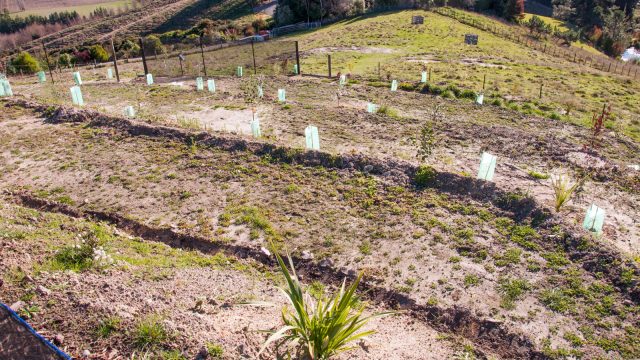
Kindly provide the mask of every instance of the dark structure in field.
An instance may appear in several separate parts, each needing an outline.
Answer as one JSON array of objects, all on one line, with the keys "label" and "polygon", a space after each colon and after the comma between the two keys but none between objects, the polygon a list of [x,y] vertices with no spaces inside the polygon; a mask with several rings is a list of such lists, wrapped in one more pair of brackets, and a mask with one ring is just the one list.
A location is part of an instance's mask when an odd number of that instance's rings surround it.
[{"label": "dark structure in field", "polygon": [[411,23],[415,25],[416,24],[423,24],[424,22],[424,17],[422,16],[412,16],[412,21]]},{"label": "dark structure in field", "polygon": [[465,34],[465,38],[464,40],[465,44],[473,45],[477,45],[478,43],[478,35],[476,34]]}]

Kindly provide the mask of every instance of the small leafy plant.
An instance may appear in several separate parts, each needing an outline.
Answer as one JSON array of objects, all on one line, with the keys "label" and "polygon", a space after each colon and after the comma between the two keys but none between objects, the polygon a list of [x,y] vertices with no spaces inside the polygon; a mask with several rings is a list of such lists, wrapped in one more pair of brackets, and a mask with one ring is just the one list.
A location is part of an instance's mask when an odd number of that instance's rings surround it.
[{"label": "small leafy plant", "polygon": [[601,140],[603,130],[605,126],[605,122],[611,118],[611,105],[607,105],[605,104],[600,114],[594,112],[592,119],[592,123],[591,134],[589,139],[589,143],[584,145],[585,150],[591,149],[594,152],[596,148],[601,146]]},{"label": "small leafy plant", "polygon": [[166,342],[171,339],[171,335],[167,329],[166,329],[158,316],[152,315],[141,320],[136,326],[133,336],[133,341],[136,347],[143,349],[153,348],[162,345]]},{"label": "small leafy plant", "polygon": [[554,192],[555,208],[556,212],[560,212],[560,210],[564,204],[568,202],[577,188],[583,184],[584,179],[577,182],[572,185],[569,179],[561,175],[556,177],[551,177],[551,182]]},{"label": "small leafy plant", "polygon": [[293,349],[296,359],[319,360],[329,359],[337,354],[354,348],[348,345],[354,341],[374,333],[374,330],[360,331],[372,318],[389,315],[393,312],[378,313],[363,317],[365,306],[354,294],[362,277],[361,273],[352,285],[346,288],[346,278],[338,293],[331,296],[319,295],[319,299],[314,299],[308,293],[304,291],[297,277],[291,257],[287,255],[289,262],[290,271],[280,255],[274,250],[280,269],[286,280],[287,288],[280,288],[294,308],[285,307],[282,311],[282,319],[285,325],[269,337],[260,351],[261,354],[271,343],[277,343],[277,349],[284,344],[287,348],[286,353],[290,356]]},{"label": "small leafy plant", "polygon": [[73,245],[66,246],[57,251],[52,262],[54,269],[71,270],[79,272],[94,267],[105,267],[113,264],[113,259],[106,253],[105,249],[101,246],[103,236],[106,236],[103,229],[99,227],[95,227],[88,232],[81,235]]}]

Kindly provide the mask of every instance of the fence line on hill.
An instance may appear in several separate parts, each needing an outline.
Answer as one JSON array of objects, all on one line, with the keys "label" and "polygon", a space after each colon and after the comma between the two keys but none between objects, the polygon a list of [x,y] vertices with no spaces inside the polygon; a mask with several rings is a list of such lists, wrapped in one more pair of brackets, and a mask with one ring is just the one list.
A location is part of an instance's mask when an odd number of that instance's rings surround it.
[{"label": "fence line on hill", "polygon": [[594,54],[579,48],[572,47],[573,50],[567,50],[553,43],[550,44],[531,38],[528,33],[512,26],[512,30],[516,30],[516,33],[501,30],[498,26],[488,26],[472,17],[446,7],[442,7],[432,10],[438,14],[452,18],[466,25],[485,31],[490,32],[500,37],[505,38],[535,50],[550,54],[554,56],[563,58],[568,61],[583,65],[602,71],[637,79],[640,72],[640,66],[630,63],[626,64],[620,61],[614,60],[608,57]]}]

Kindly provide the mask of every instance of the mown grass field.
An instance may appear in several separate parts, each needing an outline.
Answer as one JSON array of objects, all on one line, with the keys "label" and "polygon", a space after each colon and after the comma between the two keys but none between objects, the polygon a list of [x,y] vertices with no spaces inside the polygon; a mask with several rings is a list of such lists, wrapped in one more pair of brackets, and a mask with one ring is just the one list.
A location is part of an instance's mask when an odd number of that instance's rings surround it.
[{"label": "mown grass field", "polygon": [[43,8],[36,8],[13,12],[10,14],[13,16],[25,17],[31,15],[47,16],[53,12],[72,11],[77,11],[81,17],[84,16],[88,16],[96,9],[100,7],[110,10],[112,9],[115,11],[119,9],[125,9],[126,6],[133,6],[133,0],[117,0],[115,1],[106,1],[94,4],[74,5],[70,5],[60,4],[59,6],[55,6]]},{"label": "mown grass field", "polygon": [[[485,101],[499,100],[504,106],[524,112],[546,116],[589,127],[593,113],[602,109],[603,103],[611,104],[615,119],[609,126],[611,130],[620,132],[635,139],[640,139],[640,104],[637,100],[640,93],[640,83],[629,78],[608,74],[554,57],[459,23],[452,19],[431,12],[417,11],[404,11],[391,14],[381,14],[339,22],[316,31],[291,37],[300,41],[302,54],[302,68],[305,73],[327,74],[327,53],[332,54],[333,75],[339,72],[373,78],[378,78],[378,62],[381,67],[380,75],[384,79],[396,79],[400,81],[419,82],[421,70],[428,68],[432,73],[431,83],[443,85],[452,84],[480,92],[486,75]],[[463,38],[466,33],[480,33],[479,46],[464,45]],[[425,16],[425,24],[421,26],[410,25],[412,15]],[[480,21],[494,22],[496,26],[508,26],[470,12]],[[538,96],[542,85],[542,97]]]}]

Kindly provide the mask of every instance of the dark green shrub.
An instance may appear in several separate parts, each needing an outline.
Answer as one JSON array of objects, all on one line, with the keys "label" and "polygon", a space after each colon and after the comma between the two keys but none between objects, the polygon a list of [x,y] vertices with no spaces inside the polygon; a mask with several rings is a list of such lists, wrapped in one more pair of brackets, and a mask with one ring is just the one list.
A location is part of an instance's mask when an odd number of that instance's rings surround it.
[{"label": "dark green shrub", "polygon": [[417,91],[415,90],[419,87],[415,84],[404,82],[403,82],[398,85],[399,89],[405,91]]},{"label": "dark green shrub", "polygon": [[454,94],[449,90],[444,90],[440,95],[441,97],[446,98],[455,98],[455,94]]},{"label": "dark green shrub", "polygon": [[459,98],[463,98],[468,99],[475,100],[477,96],[477,94],[475,91],[466,89],[467,90],[462,90],[458,96]]},{"label": "dark green shrub", "polygon": [[421,187],[425,187],[433,183],[436,179],[437,175],[437,171],[433,167],[426,165],[420,165],[417,170],[414,179],[417,186]]},{"label": "dark green shrub", "polygon": [[451,84],[446,87],[446,90],[450,91],[456,98],[460,96],[461,91],[456,85],[452,84]]},{"label": "dark green shrub", "polygon": [[435,85],[431,85],[429,89],[429,92],[434,95],[438,95],[442,94],[444,90],[443,89],[442,87]]},{"label": "dark green shrub", "polygon": [[502,106],[502,100],[498,98],[494,99],[491,103],[492,105],[500,107]]},{"label": "dark green shrub", "polygon": [[561,117],[558,113],[554,112],[549,115],[550,120],[551,119],[556,120],[560,120],[561,118]]},{"label": "dark green shrub", "polygon": [[427,83],[425,83],[420,92],[426,94],[440,95],[443,92],[443,88],[433,84]]}]

